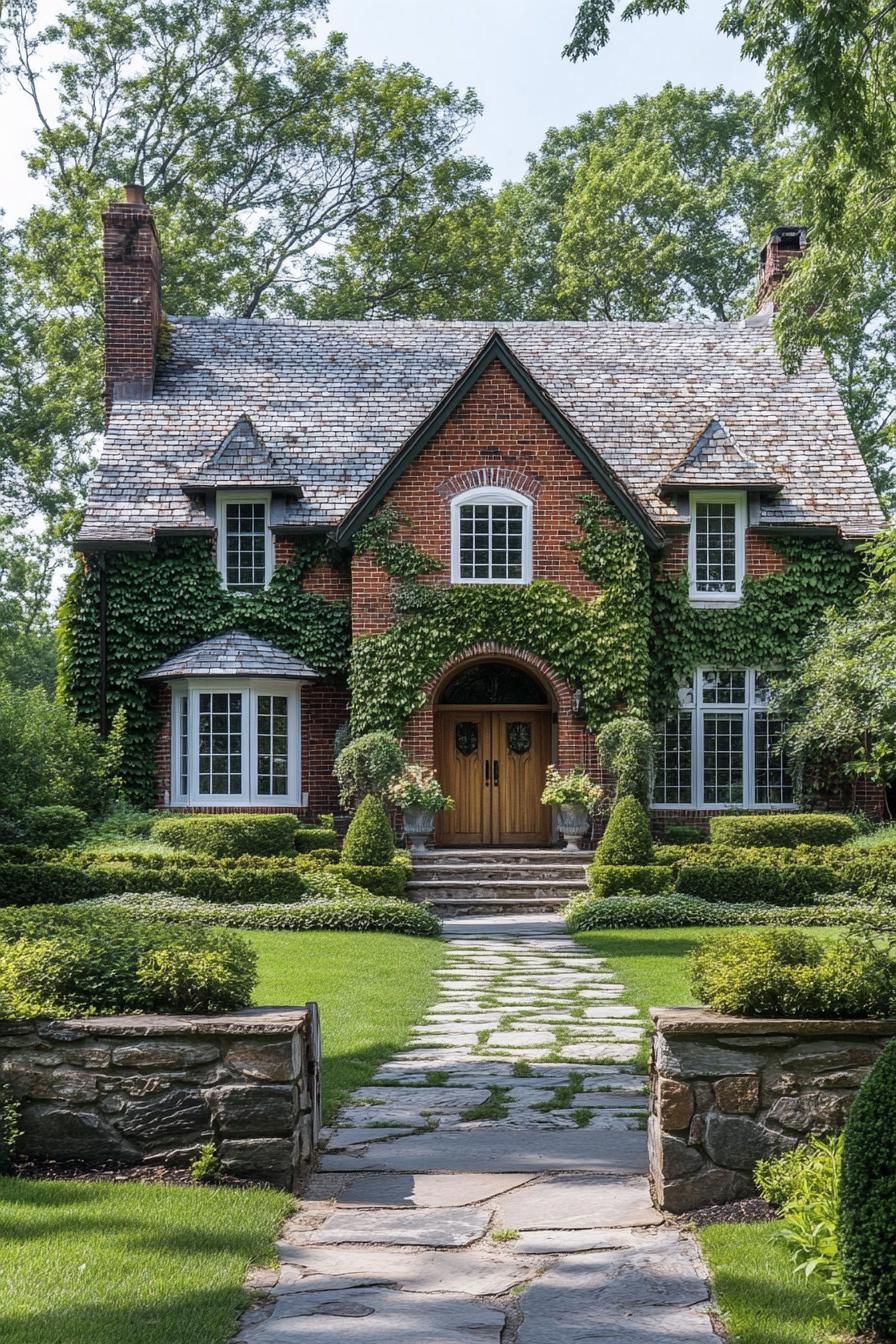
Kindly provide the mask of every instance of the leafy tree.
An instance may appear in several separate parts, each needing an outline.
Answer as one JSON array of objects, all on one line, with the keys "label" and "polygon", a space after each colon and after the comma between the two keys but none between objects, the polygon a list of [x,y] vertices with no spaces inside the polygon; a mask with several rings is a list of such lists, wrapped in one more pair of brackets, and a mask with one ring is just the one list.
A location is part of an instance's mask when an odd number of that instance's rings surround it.
[{"label": "leafy tree", "polygon": [[781,712],[794,723],[788,735],[802,775],[804,793],[829,791],[844,780],[867,779],[885,786],[896,779],[896,529],[888,528],[864,548],[871,575],[864,594],[853,614],[830,614],[797,673],[780,688]]},{"label": "leafy tree", "polygon": [[505,260],[507,304],[513,316],[657,320],[674,316],[730,318],[740,311],[754,283],[756,247],[776,218],[775,186],[782,155],[765,128],[760,101],[750,94],[730,94],[721,89],[695,91],[668,84],[656,95],[622,102],[581,115],[572,127],[550,130],[539,153],[530,155],[524,181],[503,187],[496,201],[498,242]]},{"label": "leafy tree", "polygon": [[[308,316],[333,254],[353,241],[362,253],[366,234],[396,236],[416,222],[473,202],[489,170],[458,152],[479,106],[474,94],[439,87],[413,68],[350,60],[341,33],[312,46],[313,25],[326,8],[317,0],[71,0],[55,23],[39,28],[33,0],[12,0],[4,22],[11,39],[7,67],[32,99],[38,130],[28,167],[47,184],[49,204],[35,208],[23,226],[13,260],[18,278],[40,315],[44,342],[58,347],[70,397],[91,429],[100,426],[101,284],[99,217],[103,205],[124,181],[143,181],[164,238],[164,290],[168,311],[201,315],[217,311],[256,317],[282,312]],[[423,265],[406,267],[400,284],[409,291],[445,282]],[[44,89],[44,61],[58,93],[58,110],[49,110]]]}]

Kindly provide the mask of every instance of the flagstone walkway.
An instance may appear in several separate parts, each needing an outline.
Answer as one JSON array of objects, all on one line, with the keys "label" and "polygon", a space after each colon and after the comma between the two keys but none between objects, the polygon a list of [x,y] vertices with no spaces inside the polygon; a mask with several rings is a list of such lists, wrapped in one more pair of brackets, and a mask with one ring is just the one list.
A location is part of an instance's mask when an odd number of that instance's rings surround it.
[{"label": "flagstone walkway", "polygon": [[245,1317],[239,1340],[249,1344],[701,1344],[715,1340],[703,1270],[691,1240],[666,1224],[651,1204],[646,1177],[646,1098],[643,1078],[632,1067],[641,1033],[635,1009],[620,1003],[622,990],[602,963],[563,933],[559,920],[541,916],[446,921],[447,961],[440,977],[441,994],[407,1049],[381,1067],[371,1086],[359,1089],[340,1113],[316,1172],[279,1246],[281,1266],[267,1303]]}]

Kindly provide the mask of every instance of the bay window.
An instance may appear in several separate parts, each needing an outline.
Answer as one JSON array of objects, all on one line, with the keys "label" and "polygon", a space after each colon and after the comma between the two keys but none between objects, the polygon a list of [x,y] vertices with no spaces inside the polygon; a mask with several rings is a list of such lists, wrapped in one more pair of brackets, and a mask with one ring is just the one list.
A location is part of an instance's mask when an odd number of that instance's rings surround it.
[{"label": "bay window", "polygon": [[264,679],[238,680],[219,678],[189,679],[172,688],[172,801],[176,804],[197,806],[298,805],[299,797],[300,700],[297,684]]},{"label": "bay window", "polygon": [[786,725],[771,703],[770,685],[765,673],[752,669],[698,669],[690,683],[679,692],[679,708],[658,727],[654,806],[673,808],[786,808],[794,806],[793,784],[782,739]]}]

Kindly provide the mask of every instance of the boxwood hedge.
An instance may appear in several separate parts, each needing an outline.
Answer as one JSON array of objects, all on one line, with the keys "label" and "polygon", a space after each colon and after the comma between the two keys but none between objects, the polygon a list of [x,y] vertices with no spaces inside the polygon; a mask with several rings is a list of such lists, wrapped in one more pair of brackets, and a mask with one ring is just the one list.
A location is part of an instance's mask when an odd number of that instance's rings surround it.
[{"label": "boxwood hedge", "polygon": [[375,896],[360,890],[350,891],[344,882],[341,890],[323,888],[314,898],[299,904],[234,904],[221,905],[158,893],[102,898],[100,907],[125,913],[131,918],[219,925],[235,928],[263,930],[283,930],[380,931],[427,937],[439,936],[441,923],[427,906]]},{"label": "boxwood hedge", "polygon": [[802,844],[818,845],[841,845],[857,835],[856,823],[851,817],[837,813],[762,813],[758,814],[714,816],[710,821],[710,843],[742,848],[768,846],[790,847]]}]

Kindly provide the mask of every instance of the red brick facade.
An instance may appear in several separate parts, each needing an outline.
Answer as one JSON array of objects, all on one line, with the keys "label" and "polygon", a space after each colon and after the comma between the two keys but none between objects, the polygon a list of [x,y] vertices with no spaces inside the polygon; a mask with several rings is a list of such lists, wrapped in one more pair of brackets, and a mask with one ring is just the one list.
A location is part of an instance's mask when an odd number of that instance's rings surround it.
[{"label": "red brick facade", "polygon": [[[421,581],[441,586],[451,582],[451,499],[466,491],[484,486],[509,488],[533,500],[532,576],[561,583],[576,596],[589,600],[599,589],[585,578],[570,544],[580,536],[573,520],[582,494],[604,497],[600,487],[503,367],[494,362],[388,492],[383,503],[403,520],[396,533],[435,559],[441,568]],[[410,758],[432,768],[434,761],[434,708],[446,678],[470,660],[486,658],[520,664],[546,688],[552,705],[552,758],[563,771],[579,763],[606,785],[592,736],[576,713],[573,688],[556,675],[548,663],[525,649],[484,642],[457,653],[424,690],[425,704],[407,722],[403,742]],[[302,689],[302,792],[308,796],[307,816],[339,808],[332,772],[335,734],[349,716],[348,691],[343,685],[315,682]],[[303,575],[303,588],[330,600],[350,601],[353,635],[376,635],[390,628],[395,618],[391,602],[396,582],[367,554],[353,556],[350,572],[326,556]],[[746,574],[759,579],[782,571],[786,563],[767,538],[748,530],[746,538]],[[166,801],[170,780],[169,709],[165,697],[160,701],[161,728],[156,757],[159,803]],[[688,546],[686,527],[669,528],[669,546],[659,563],[659,573],[671,578],[687,570]],[[683,809],[655,814],[657,830],[682,821],[706,828],[711,812]],[[867,787],[853,804],[880,815],[882,808],[881,792]],[[275,564],[288,564],[295,552],[292,540],[275,540]]]}]

